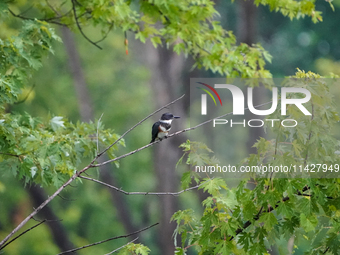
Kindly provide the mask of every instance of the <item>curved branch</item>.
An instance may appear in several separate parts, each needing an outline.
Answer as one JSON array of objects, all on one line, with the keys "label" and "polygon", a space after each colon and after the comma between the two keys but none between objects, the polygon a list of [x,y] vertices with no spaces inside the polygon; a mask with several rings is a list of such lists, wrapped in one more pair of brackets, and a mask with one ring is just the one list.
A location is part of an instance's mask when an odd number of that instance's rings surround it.
[{"label": "curved branch", "polygon": [[122,193],[126,195],[170,195],[177,196],[187,191],[199,188],[201,186],[205,183],[211,180],[212,179],[210,179],[195,186],[182,190],[178,192],[128,192],[116,187],[96,179],[91,178],[83,176],[80,175],[79,178],[81,178],[95,182],[115,190]]},{"label": "curved branch", "polygon": [[[48,18],[50,19],[42,18],[41,18],[37,20],[44,21],[45,21],[49,23],[56,24],[62,26],[66,26],[66,25],[57,21],[54,21],[60,19],[60,17],[56,17],[54,18]],[[8,10],[11,14],[13,16],[17,18],[19,18],[25,20],[30,20],[34,21],[36,19],[32,18],[26,17],[19,14],[15,14],[9,7]]]},{"label": "curved branch", "polygon": [[75,0],[71,0],[72,4],[72,8],[76,23],[76,24],[78,28],[78,29],[84,38],[88,41],[95,46],[100,49],[102,49],[102,47],[101,47],[95,42],[88,38],[83,31],[78,20],[78,17],[76,11],[75,2],[76,2]]},{"label": "curved branch", "polygon": [[23,232],[19,235],[14,238],[1,247],[0,250],[4,248],[11,243],[26,233],[42,224],[43,223],[47,221],[46,219],[40,222],[28,229]]},{"label": "curved branch", "polygon": [[66,251],[62,252],[56,255],[60,255],[64,254],[69,253],[80,250],[81,249],[87,248],[92,246],[101,244],[105,242],[122,238],[126,238],[130,236],[134,235],[149,229],[159,224],[160,223],[156,223],[154,224],[149,226],[134,232],[126,235],[122,235],[120,236],[114,237],[100,241],[87,245],[81,247]]}]

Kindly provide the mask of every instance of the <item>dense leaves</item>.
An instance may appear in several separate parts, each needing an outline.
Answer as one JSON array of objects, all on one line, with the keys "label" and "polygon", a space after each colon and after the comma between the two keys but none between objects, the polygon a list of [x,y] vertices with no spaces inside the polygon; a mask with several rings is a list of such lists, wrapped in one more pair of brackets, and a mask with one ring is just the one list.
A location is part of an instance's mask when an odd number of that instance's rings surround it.
[{"label": "dense leaves", "polygon": [[[272,140],[261,139],[254,145],[257,149],[257,154],[250,155],[242,164],[255,166],[266,165],[278,166],[301,165],[303,173],[293,171],[280,176],[276,173],[271,173],[265,178],[259,178],[256,174],[249,184],[247,180],[242,180],[237,187],[229,188],[224,180],[220,178],[215,178],[203,184],[200,188],[209,193],[209,197],[202,203],[204,210],[203,214],[199,217],[191,210],[177,212],[172,218],[177,224],[176,234],[182,236],[182,247],[177,248],[179,254],[184,254],[190,247],[194,247],[200,254],[268,254],[271,245],[278,244],[284,235],[286,248],[289,237],[294,239],[295,248],[302,244],[308,243],[306,254],[337,254],[338,250],[335,243],[339,244],[338,240],[340,213],[339,215],[340,184],[339,179],[315,178],[337,176],[338,171],[329,167],[340,163],[339,148],[339,142],[332,134],[335,124],[339,122],[339,117],[334,107],[333,97],[330,91],[333,79],[324,79],[310,72],[306,73],[299,70],[295,75],[282,83],[287,87],[294,86],[307,88],[312,93],[312,98],[307,108],[312,112],[312,116],[306,116],[291,105],[288,109],[286,118],[297,119],[299,123],[298,127],[288,129],[278,125],[271,128],[271,132],[275,133],[276,139]],[[197,151],[196,143],[191,142],[193,149],[190,149],[190,144],[182,145],[188,158],[187,164],[195,165],[200,164],[213,165],[217,163],[213,157],[210,162],[206,152]],[[307,170],[310,165],[320,163],[328,167],[314,172]],[[191,180],[190,176],[197,178],[193,173],[187,173],[181,182],[188,184]],[[276,119],[282,118],[279,112],[270,117]],[[211,153],[210,148],[199,147]],[[249,189],[249,185],[254,185],[253,189]],[[303,176],[309,178],[295,178]],[[199,154],[194,157],[192,154]],[[200,160],[204,156],[204,161]]]},{"label": "dense leaves", "polygon": [[[110,130],[103,130],[101,125],[99,130],[94,123],[81,123],[73,124],[63,120],[62,117],[53,117],[48,123],[44,123],[35,118],[33,118],[27,114],[23,115],[15,115],[5,114],[0,125],[1,140],[0,138],[1,155],[0,169],[3,171],[10,171],[20,179],[24,179],[25,183],[33,181],[47,185],[53,184],[58,187],[63,184],[66,178],[74,174],[83,158],[93,158],[97,150],[97,139],[101,146],[108,146],[119,137]],[[110,150],[110,156],[114,157],[113,150]],[[95,135],[99,133],[98,139]]]},{"label": "dense leaves", "polygon": [[[101,148],[110,144],[119,137],[111,131],[103,129],[102,125],[82,123],[73,124],[56,115],[47,122],[31,116],[27,113],[23,115],[14,113],[6,113],[6,108],[17,101],[22,89],[29,84],[28,80],[32,76],[32,72],[41,66],[42,57],[47,53],[53,53],[51,44],[54,40],[60,41],[59,37],[55,34],[53,29],[45,22],[28,20],[22,21],[21,34],[0,41],[0,53],[1,57],[0,74],[0,104],[1,108],[0,117],[0,171],[10,172],[27,183],[33,181],[47,185],[59,186],[71,175],[77,170],[82,158],[93,157],[97,149],[97,139]],[[114,156],[112,148],[110,156]],[[95,137],[98,131],[99,137]]]}]

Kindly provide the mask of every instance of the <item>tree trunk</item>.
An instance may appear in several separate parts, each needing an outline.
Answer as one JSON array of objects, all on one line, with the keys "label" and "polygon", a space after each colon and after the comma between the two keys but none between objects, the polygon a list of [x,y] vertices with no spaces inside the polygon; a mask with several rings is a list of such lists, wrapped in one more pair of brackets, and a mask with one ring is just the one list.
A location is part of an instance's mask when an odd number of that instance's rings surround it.
[{"label": "tree trunk", "polygon": [[[80,57],[78,52],[76,46],[73,35],[69,29],[62,27],[62,34],[65,47],[69,60],[69,64],[78,100],[80,114],[82,121],[94,120],[94,114],[93,105],[91,101],[91,97],[87,87],[84,74],[82,70]],[[110,189],[111,198],[114,205],[117,211],[120,222],[122,223],[127,233],[135,232],[138,228],[132,224],[132,217],[129,208],[124,199],[122,194],[114,190]],[[118,187],[122,186],[116,181],[113,170],[109,164],[100,167],[100,179],[111,185]],[[103,155],[98,161],[103,162],[108,160],[107,156]]]},{"label": "tree trunk", "polygon": [[[150,44],[146,45],[147,62],[152,72],[151,85],[152,95],[154,99],[154,107],[156,109],[173,100],[181,94],[180,88],[183,88],[182,67],[183,69],[184,58],[180,56],[168,49],[159,47],[157,50]],[[155,168],[159,192],[176,191],[179,186],[179,177],[177,176],[175,167],[177,162],[181,155],[181,150],[177,147],[186,139],[182,136],[178,136],[168,140],[164,140],[155,146],[153,155],[154,159],[154,168]],[[159,208],[160,212],[159,244],[162,255],[173,255],[175,250],[172,238],[176,226],[174,223],[170,223],[170,219],[174,212],[178,211],[178,201],[177,197],[171,196],[161,196]],[[173,121],[171,132],[182,129],[186,120],[184,109],[184,100],[179,102],[155,116],[153,121],[157,121],[163,112],[170,112],[181,117],[181,118]]]}]

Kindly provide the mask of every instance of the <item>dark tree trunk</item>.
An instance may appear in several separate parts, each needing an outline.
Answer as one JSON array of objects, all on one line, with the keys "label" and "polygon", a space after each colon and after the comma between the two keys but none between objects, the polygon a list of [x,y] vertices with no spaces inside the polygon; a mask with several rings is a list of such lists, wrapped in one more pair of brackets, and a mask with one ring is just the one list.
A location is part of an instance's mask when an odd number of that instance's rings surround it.
[{"label": "dark tree trunk", "polygon": [[86,85],[85,77],[81,66],[81,62],[79,54],[76,48],[75,41],[71,32],[68,28],[62,26],[61,30],[62,32],[62,36],[65,47],[69,61],[69,65],[75,88],[78,101],[79,110],[82,121],[89,122],[87,121],[93,120],[93,116],[94,117],[90,94]]},{"label": "dark tree trunk", "polygon": [[[183,83],[182,73],[184,58],[180,56],[168,49],[162,48],[155,49],[149,43],[146,47],[146,58],[149,66],[152,71],[151,86],[155,109],[160,107],[181,95],[181,88],[183,88]],[[186,139],[182,136],[178,136],[164,141],[154,146],[154,164],[158,186],[158,192],[174,191],[178,190],[179,184],[179,176],[177,176],[175,167],[177,162],[181,155],[181,150],[177,147]],[[160,212],[159,244],[162,255],[170,255],[174,254],[173,234],[176,226],[174,223],[170,223],[170,219],[174,212],[178,211],[178,201],[177,197],[171,196],[161,196],[159,208]],[[157,121],[162,113],[167,112],[171,112],[175,115],[181,116],[181,119],[173,121],[171,132],[182,129],[186,120],[184,110],[184,100],[162,111],[159,115],[154,117],[154,121]]]},{"label": "dark tree trunk", "polygon": [[[76,92],[77,100],[78,98],[79,109],[82,121],[94,120],[94,112],[90,94],[87,87],[84,74],[82,70],[80,57],[78,52],[76,46],[73,35],[68,28],[62,28],[62,32],[64,44],[68,55],[69,60],[69,64]],[[110,189],[111,198],[114,205],[117,211],[119,218],[123,225],[127,233],[135,232],[139,227],[135,227],[132,223],[132,217],[129,208],[124,199],[122,194],[114,190]],[[114,171],[108,163],[107,165],[100,167],[100,179],[113,186],[120,187],[120,184],[118,184],[114,175]],[[98,161],[103,162],[108,160],[107,156],[103,155]]]}]

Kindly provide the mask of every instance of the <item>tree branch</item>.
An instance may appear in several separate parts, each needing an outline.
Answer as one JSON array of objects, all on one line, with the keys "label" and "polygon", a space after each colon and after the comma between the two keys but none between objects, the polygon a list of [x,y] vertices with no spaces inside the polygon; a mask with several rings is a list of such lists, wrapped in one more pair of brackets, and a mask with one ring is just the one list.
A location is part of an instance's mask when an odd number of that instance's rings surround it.
[{"label": "tree branch", "polygon": [[124,133],[113,143],[96,156],[94,160],[90,163],[93,163],[102,155],[107,151],[113,146],[119,142],[123,137],[134,129],[139,125],[152,116],[157,113],[171,105],[175,103],[179,100],[183,98],[185,95],[184,93],[183,95],[171,102],[155,111],[140,121]]},{"label": "tree branch", "polygon": [[[43,18],[39,18],[38,20],[44,21],[62,26],[66,26],[67,25],[56,21],[54,21],[60,19],[60,17],[56,17],[54,18],[47,19]],[[23,16],[19,15],[21,14],[15,14],[9,7],[8,10],[11,14],[13,16],[17,18],[19,18],[25,20],[30,20],[34,21],[36,19],[27,17]]]},{"label": "tree branch", "polygon": [[28,229],[23,232],[8,242],[0,248],[0,250],[4,248],[11,243],[26,233],[42,224],[42,223],[46,222],[46,219],[42,221]]},{"label": "tree branch", "polygon": [[50,202],[63,190],[73,181],[82,173],[86,171],[86,170],[90,168],[90,165],[89,165],[85,167],[81,170],[82,171],[77,172],[67,181],[53,194],[47,199],[38,207],[28,216],[9,234],[0,242],[0,250],[3,249],[5,243],[17,232],[31,219],[43,208]]},{"label": "tree branch", "polygon": [[[135,153],[145,149],[161,141],[157,140],[155,142],[148,144],[135,150],[125,154],[117,157],[113,159],[100,163],[96,164],[91,164],[91,167],[99,167],[106,164],[111,163],[131,155]],[[211,119],[210,119],[197,125],[193,127],[181,130],[167,136],[167,138],[171,138],[172,137],[180,134],[185,132],[193,130],[203,125],[207,124],[211,122],[215,119],[221,118],[232,114],[234,112],[230,112],[215,118]],[[255,106],[256,107],[260,107],[273,102],[271,101]],[[100,155],[105,152],[115,144],[116,142],[115,143],[111,145],[100,154]],[[245,108],[245,110],[248,110],[250,108]],[[132,130],[134,127],[130,129]],[[182,98],[184,96],[183,94]],[[179,100],[181,98],[180,96]]]},{"label": "tree branch", "polygon": [[137,234],[153,227],[159,224],[160,223],[156,223],[154,224],[149,226],[142,229],[126,235],[123,235],[115,237],[110,238],[105,240],[100,241],[87,245],[81,247],[66,251],[62,252],[56,255],[68,254],[66,253],[68,253],[80,250],[81,249],[87,248],[93,246],[101,244],[105,242],[122,238],[126,238],[133,235]]},{"label": "tree branch", "polygon": [[180,194],[190,190],[196,189],[205,183],[211,180],[212,179],[210,179],[195,186],[182,190],[178,192],[128,192],[116,187],[96,179],[91,178],[80,175],[79,178],[81,178],[95,182],[120,192],[126,195],[171,195],[176,196],[180,195]]},{"label": "tree branch", "polygon": [[88,38],[82,30],[82,29],[78,20],[78,17],[76,11],[75,2],[76,2],[75,0],[71,0],[73,13],[75,18],[76,24],[78,28],[78,29],[84,38],[88,41],[95,46],[100,49],[102,49],[102,47],[101,47],[95,42]]}]

